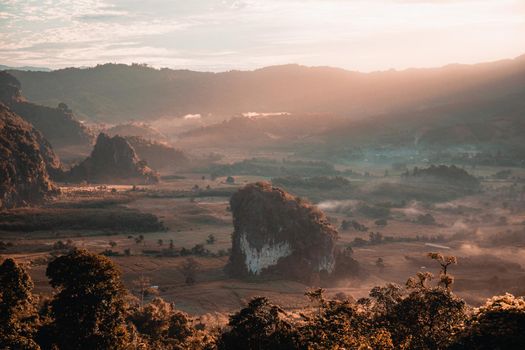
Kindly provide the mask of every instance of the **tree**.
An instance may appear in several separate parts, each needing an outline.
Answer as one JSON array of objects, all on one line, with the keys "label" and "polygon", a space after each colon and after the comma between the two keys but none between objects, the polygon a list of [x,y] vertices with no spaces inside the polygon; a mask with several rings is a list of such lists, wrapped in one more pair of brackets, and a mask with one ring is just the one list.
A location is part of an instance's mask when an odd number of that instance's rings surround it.
[{"label": "tree", "polygon": [[183,275],[185,279],[185,283],[189,285],[193,285],[196,281],[196,273],[200,267],[200,264],[194,259],[190,257],[185,260],[183,264],[179,267],[179,270]]},{"label": "tree", "polygon": [[64,111],[71,111],[66,103],[62,102],[60,102],[57,107],[59,110]]},{"label": "tree", "polygon": [[33,283],[27,272],[12,259],[6,259],[0,266],[0,348],[5,349],[39,349],[38,345],[34,342],[33,337],[36,314],[33,304],[33,297],[32,295]]},{"label": "tree", "polygon": [[207,239],[206,242],[207,244],[211,245],[215,243],[216,241],[216,239],[214,235],[212,234],[210,234]]},{"label": "tree", "polygon": [[136,238],[135,239],[135,243],[138,244],[143,243],[145,247],[145,244],[144,237],[142,234],[140,235]]},{"label": "tree", "polygon": [[138,292],[140,299],[140,305],[143,306],[144,302],[144,298],[147,292],[151,285],[151,279],[142,275],[139,278],[133,281],[133,284],[136,288]]},{"label": "tree", "polygon": [[439,253],[430,252],[432,253],[428,253],[428,257],[434,260],[438,261],[441,267],[440,276],[440,280],[439,284],[444,286],[446,289],[450,289],[453,282],[453,277],[448,274],[448,267],[453,264],[457,264],[457,258],[454,256],[444,256]]},{"label": "tree", "polygon": [[525,338],[523,332],[525,329],[525,298],[507,294],[499,296],[495,296],[487,300],[485,304],[475,311],[468,323],[462,336],[452,347],[454,349],[478,349],[482,350],[497,349],[525,349]]},{"label": "tree", "polygon": [[190,338],[195,335],[196,331],[192,325],[192,321],[185,313],[175,310],[173,303],[169,303],[160,298],[155,298],[148,304],[132,312],[130,318],[140,334],[147,339],[152,349],[161,349],[188,348]]},{"label": "tree", "polygon": [[375,326],[370,315],[356,304],[346,300],[341,301],[333,300],[324,301],[322,294],[320,299],[316,290],[312,296],[316,298],[320,301],[321,308],[313,315],[303,315],[305,322],[298,330],[300,348],[311,349],[377,349],[386,350],[394,349],[390,334],[386,329]]},{"label": "tree", "polygon": [[256,297],[251,300],[245,308],[230,316],[228,325],[230,330],[223,332],[218,342],[218,350],[267,350],[292,349],[297,348],[295,345],[295,330],[292,323],[287,320],[287,315],[284,310],[275,305],[271,304],[267,298],[263,297]]},{"label": "tree", "polygon": [[391,332],[394,343],[400,347],[404,345],[411,349],[444,349],[452,343],[459,332],[466,318],[466,307],[465,302],[452,294],[449,290],[437,287],[437,288],[419,288],[412,291],[407,297],[402,300],[393,308],[392,313],[388,316],[390,323],[389,331]]},{"label": "tree", "polygon": [[125,290],[121,281],[120,272],[109,258],[82,250],[75,250],[68,254],[57,258],[49,264],[46,272],[51,284],[57,291],[51,303],[51,314],[54,319],[52,324],[53,334],[53,342],[61,349],[125,349],[129,337],[125,322]]}]

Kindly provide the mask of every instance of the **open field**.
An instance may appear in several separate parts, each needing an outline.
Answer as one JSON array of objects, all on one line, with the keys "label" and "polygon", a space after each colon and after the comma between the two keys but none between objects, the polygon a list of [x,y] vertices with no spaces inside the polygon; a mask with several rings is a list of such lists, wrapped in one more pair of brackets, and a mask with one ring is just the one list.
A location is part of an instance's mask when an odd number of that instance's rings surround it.
[{"label": "open field", "polygon": [[[223,272],[231,246],[232,220],[229,208],[229,196],[237,188],[246,183],[271,177],[249,175],[235,176],[234,184],[226,183],[226,177],[210,179],[209,175],[198,173],[166,179],[158,185],[141,187],[121,186],[64,186],[59,197],[43,207],[7,211],[0,214],[0,239],[3,243],[1,257],[15,257],[29,266],[38,293],[51,293],[45,274],[45,263],[61,250],[57,242],[98,252],[110,251],[112,258],[121,268],[126,286],[133,291],[135,279],[147,276],[163,298],[175,302],[178,308],[200,317],[210,325],[225,322],[227,313],[240,307],[254,295],[264,295],[291,310],[305,305],[307,301],[303,294],[310,286],[291,281],[273,280],[255,282],[232,279]],[[394,175],[380,176],[385,170],[370,167],[371,177],[358,179],[348,176],[352,190],[330,199],[331,191],[320,188],[297,188],[298,194],[314,200],[340,231],[340,246],[352,246],[355,258],[361,265],[362,275],[326,287],[329,296],[342,291],[356,298],[365,296],[372,287],[390,282],[402,284],[418,271],[438,272],[438,267],[424,255],[431,251],[458,256],[458,265],[451,268],[451,273],[456,277],[454,290],[471,304],[478,305],[488,296],[508,291],[519,295],[525,293],[525,206],[522,189],[513,191],[515,180],[497,180],[489,178],[482,182],[483,191],[447,201],[401,200],[387,196],[367,195],[380,184],[388,183],[400,186]],[[180,267],[188,256],[195,258],[200,265],[194,285],[186,285]],[[476,169],[477,175],[489,177],[499,169]],[[351,221],[361,225],[361,230],[353,228]],[[42,222],[47,224],[42,229],[34,230]],[[214,242],[207,242],[211,234]],[[292,185],[288,190],[295,193]]]}]

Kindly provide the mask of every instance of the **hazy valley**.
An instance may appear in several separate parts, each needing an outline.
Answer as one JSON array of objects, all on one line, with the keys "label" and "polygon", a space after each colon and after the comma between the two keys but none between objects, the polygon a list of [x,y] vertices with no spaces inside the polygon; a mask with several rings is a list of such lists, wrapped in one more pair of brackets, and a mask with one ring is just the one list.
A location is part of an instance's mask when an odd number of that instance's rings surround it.
[{"label": "hazy valley", "polygon": [[[217,332],[217,327],[227,327],[230,314],[244,307],[255,296],[265,296],[293,316],[315,308],[304,292],[322,286],[325,298],[352,301],[367,297],[374,287],[394,283],[402,285],[418,271],[438,273],[441,266],[427,256],[430,251],[457,258],[457,265],[451,266],[454,294],[475,308],[492,296],[511,293],[518,297],[525,295],[525,57],[515,59],[474,65],[450,65],[442,68],[360,73],[325,67],[279,66],[250,71],[209,73],[109,64],[84,69],[72,68],[50,71],[8,70],[0,73],[0,170],[0,254],[3,259],[13,258],[30,273],[36,293],[50,297],[54,291],[46,276],[47,265],[80,249],[106,256],[122,271],[122,282],[141,307],[159,297],[190,315],[200,331]],[[406,348],[448,348],[443,345],[423,347],[414,343]],[[227,336],[214,333],[229,349]],[[390,348],[372,344],[370,348]]]}]

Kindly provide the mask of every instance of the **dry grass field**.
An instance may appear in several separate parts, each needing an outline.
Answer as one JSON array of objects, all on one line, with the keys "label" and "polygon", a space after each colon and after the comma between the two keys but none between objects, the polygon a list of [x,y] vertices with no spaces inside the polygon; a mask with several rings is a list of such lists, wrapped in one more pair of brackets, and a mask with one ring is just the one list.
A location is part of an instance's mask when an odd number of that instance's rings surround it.
[{"label": "dry grass field", "polygon": [[[213,325],[225,322],[227,313],[239,308],[255,295],[264,295],[290,310],[306,305],[307,301],[303,294],[310,286],[291,281],[276,280],[260,281],[243,281],[229,278],[224,272],[232,231],[231,214],[229,210],[229,194],[242,184],[266,178],[253,176],[235,176],[235,184],[227,184],[224,177],[214,179],[198,174],[185,174],[181,177],[165,180],[158,185],[135,188],[128,186],[64,186],[59,197],[42,208],[19,209],[0,214],[0,241],[4,243],[0,252],[1,257],[15,257],[29,267],[38,293],[51,293],[44,271],[47,261],[60,252],[57,242],[98,252],[113,251],[112,258],[121,268],[126,286],[133,291],[136,280],[146,276],[160,296],[175,303],[179,308],[201,318],[203,322]],[[362,265],[362,275],[352,279],[340,281],[335,285],[325,286],[329,295],[343,292],[356,298],[366,295],[373,286],[391,282],[402,284],[417,271],[438,271],[437,265],[425,256],[430,250],[458,256],[458,264],[450,269],[455,278],[455,292],[475,306],[488,296],[507,291],[522,295],[525,291],[525,204],[517,192],[512,190],[512,181],[488,180],[483,182],[484,192],[445,202],[412,201],[403,203],[378,204],[375,198],[368,201],[364,197],[333,200],[326,198],[317,202],[340,232],[339,245],[352,247],[355,259]],[[199,263],[195,285],[186,285],[180,267],[189,255]],[[375,208],[387,206],[386,224],[377,221],[376,212],[363,209],[364,205]],[[366,232],[340,227],[346,219],[368,227]],[[182,248],[191,251],[197,245],[207,253],[180,254]],[[360,182],[363,189],[380,180],[379,176]],[[421,217],[428,214],[435,218],[432,224],[421,222]],[[40,222],[47,222],[44,230],[33,229]],[[321,192],[312,193],[313,198],[323,197]],[[8,222],[17,222],[19,226],[9,227]],[[497,169],[492,170],[482,170],[488,175]],[[207,242],[211,234],[215,242]],[[177,251],[171,255],[165,251]],[[375,239],[370,238],[373,231]]]}]

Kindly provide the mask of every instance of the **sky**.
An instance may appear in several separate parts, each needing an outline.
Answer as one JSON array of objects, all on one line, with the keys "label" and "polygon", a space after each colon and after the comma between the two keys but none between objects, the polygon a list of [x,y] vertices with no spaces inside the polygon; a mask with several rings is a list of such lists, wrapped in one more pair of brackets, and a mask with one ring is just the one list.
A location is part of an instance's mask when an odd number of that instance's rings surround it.
[{"label": "sky", "polygon": [[525,53],[525,0],[0,0],[0,64],[12,66],[40,66],[53,68],[92,66],[108,62],[125,63],[145,63],[157,68],[164,67],[205,71],[246,70],[272,65],[294,63],[312,66],[332,66],[361,71],[369,71],[441,66],[451,63],[472,63],[516,57]]}]

